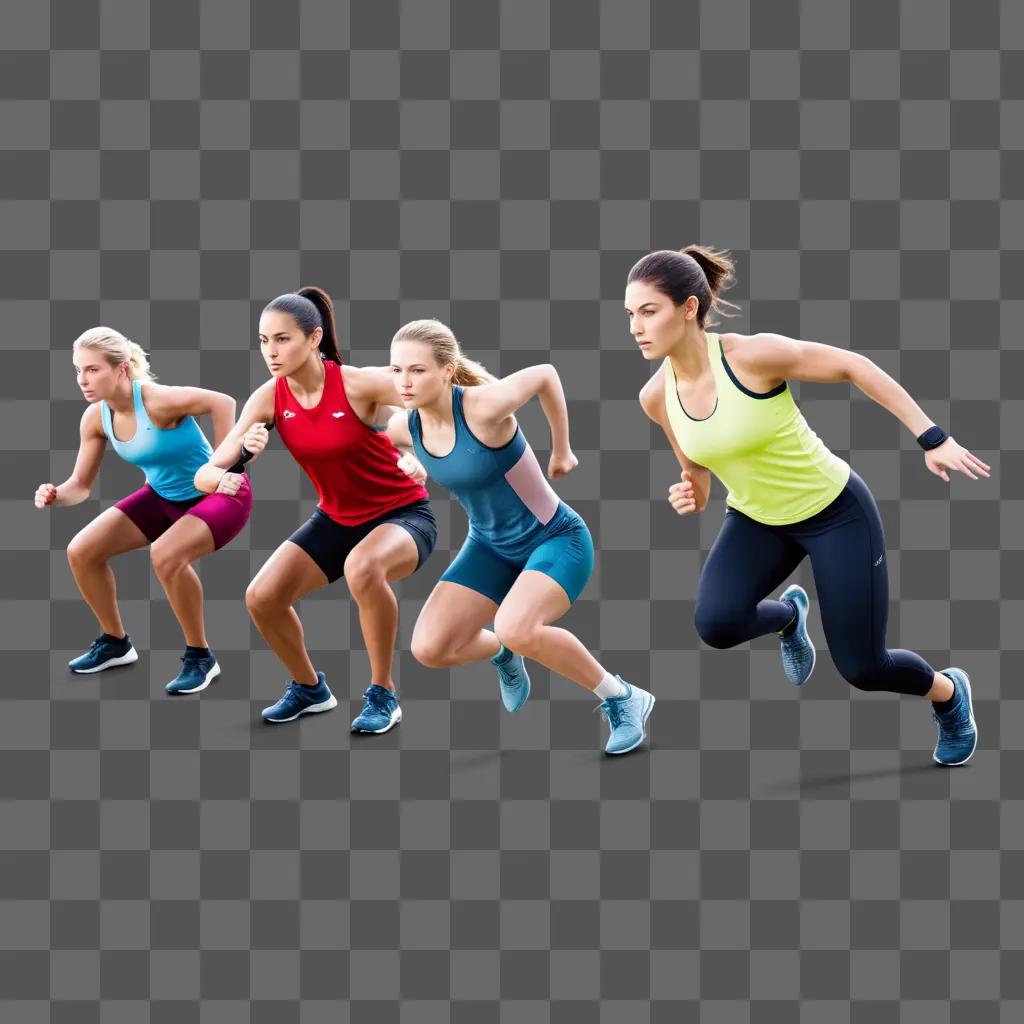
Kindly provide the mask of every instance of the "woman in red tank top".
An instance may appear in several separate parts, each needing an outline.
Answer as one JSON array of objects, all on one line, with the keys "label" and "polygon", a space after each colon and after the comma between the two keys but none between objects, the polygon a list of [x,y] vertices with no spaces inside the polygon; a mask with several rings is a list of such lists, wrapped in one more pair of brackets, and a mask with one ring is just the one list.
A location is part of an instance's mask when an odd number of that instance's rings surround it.
[{"label": "woman in red tank top", "polygon": [[266,722],[283,722],[338,706],[322,672],[316,671],[305,646],[302,626],[293,605],[304,596],[344,576],[357,606],[372,675],[361,714],[352,722],[353,731],[385,732],[402,718],[391,673],[399,608],[389,583],[407,577],[426,561],[436,541],[436,525],[422,481],[426,475],[411,454],[402,454],[375,423],[388,406],[402,407],[390,368],[357,368],[343,365],[338,349],[333,303],[320,288],[307,287],[275,298],[261,313],[259,349],[273,377],[251,394],[236,425],[196,477],[216,477],[236,461],[240,443],[256,456],[267,445],[269,422],[318,490],[319,500],[315,514],[273,553],[247,588],[246,603],[256,627],[293,677],[281,700],[261,713]]}]

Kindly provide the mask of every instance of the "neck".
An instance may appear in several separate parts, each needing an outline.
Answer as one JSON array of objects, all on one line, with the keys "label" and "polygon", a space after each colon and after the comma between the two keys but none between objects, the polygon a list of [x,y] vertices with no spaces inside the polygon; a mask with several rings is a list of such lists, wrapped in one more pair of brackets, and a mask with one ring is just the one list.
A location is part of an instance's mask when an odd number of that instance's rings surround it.
[{"label": "neck", "polygon": [[314,352],[306,362],[293,373],[288,375],[288,379],[293,388],[306,395],[312,394],[320,390],[323,386],[326,374],[326,370],[318,352]]},{"label": "neck", "polygon": [[118,382],[112,395],[104,401],[114,413],[125,414],[134,410],[133,381],[126,377]]},{"label": "neck", "polygon": [[708,373],[711,369],[708,351],[707,335],[703,329],[699,328],[686,334],[680,343],[669,352],[669,357],[676,378],[689,381],[697,380]]},{"label": "neck", "polygon": [[433,427],[441,427],[454,422],[453,401],[453,389],[448,385],[434,401],[421,405],[418,410],[422,421]]}]

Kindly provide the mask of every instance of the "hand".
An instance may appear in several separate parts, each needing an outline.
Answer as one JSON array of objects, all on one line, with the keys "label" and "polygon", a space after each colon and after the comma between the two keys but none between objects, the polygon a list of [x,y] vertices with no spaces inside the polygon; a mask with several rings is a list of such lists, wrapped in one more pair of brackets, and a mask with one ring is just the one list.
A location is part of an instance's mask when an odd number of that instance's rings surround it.
[{"label": "hand", "polygon": [[961,472],[975,481],[979,478],[977,474],[988,478],[990,467],[960,445],[950,436],[941,445],[924,453],[927,468],[948,483],[950,479],[947,470]]},{"label": "hand", "polygon": [[57,498],[57,487],[51,483],[46,483],[39,485],[34,496],[34,504],[37,509],[42,509],[56,502]]},{"label": "hand", "polygon": [[255,457],[259,455],[266,446],[269,440],[269,433],[266,427],[263,423],[256,423],[248,429],[243,438],[242,443],[245,448]]},{"label": "hand", "polygon": [[696,494],[694,485],[688,470],[684,469],[681,474],[681,482],[671,485],[669,489],[668,500],[678,514],[683,515],[697,512]]},{"label": "hand", "polygon": [[241,486],[244,478],[244,474],[234,473],[229,471],[222,474],[215,493],[220,493],[232,496],[236,495]]},{"label": "hand", "polygon": [[548,472],[548,477],[553,480],[565,476],[574,469],[578,465],[578,461],[575,455],[570,450],[563,454],[559,454],[553,451],[549,459]]},{"label": "hand", "polygon": [[422,485],[427,478],[427,472],[420,462],[419,462],[411,452],[409,453],[404,453],[397,461],[398,468],[408,475],[415,482]]}]

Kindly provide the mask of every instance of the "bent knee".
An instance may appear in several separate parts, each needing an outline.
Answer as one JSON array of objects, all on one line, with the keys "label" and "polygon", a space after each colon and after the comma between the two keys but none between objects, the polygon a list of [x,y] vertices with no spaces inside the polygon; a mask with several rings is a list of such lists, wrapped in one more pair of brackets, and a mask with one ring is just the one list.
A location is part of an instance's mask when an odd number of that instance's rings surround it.
[{"label": "bent knee", "polygon": [[344,562],[343,575],[352,593],[358,593],[380,585],[386,585],[386,576],[381,566],[372,559],[359,554],[352,553]]},{"label": "bent knee", "polygon": [[698,606],[694,616],[694,622],[695,628],[701,640],[707,645],[716,649],[728,649],[736,646],[744,641],[744,637],[735,619],[726,614],[721,613]]},{"label": "bent knee", "polygon": [[443,643],[414,635],[411,645],[411,651],[415,659],[424,666],[430,668],[444,668],[449,666],[449,653]]},{"label": "bent knee", "polygon": [[529,654],[536,646],[543,626],[539,623],[511,616],[502,616],[500,610],[494,624],[494,631],[499,641],[508,649],[523,655]]},{"label": "bent knee", "polygon": [[255,618],[281,610],[282,604],[280,596],[264,582],[254,578],[247,588],[245,594],[246,607],[250,615]]},{"label": "bent knee", "polygon": [[165,545],[159,539],[150,546],[150,560],[155,574],[160,578],[165,578],[186,567],[191,561],[172,545]]},{"label": "bent knee", "polygon": [[841,675],[847,683],[857,689],[865,691],[872,691],[886,688],[882,684],[881,674],[877,666],[873,664],[852,662],[848,663],[837,662],[837,668]]},{"label": "bent knee", "polygon": [[95,545],[77,535],[69,544],[66,550],[66,555],[69,563],[72,567],[76,568],[98,563],[104,560],[101,550]]}]

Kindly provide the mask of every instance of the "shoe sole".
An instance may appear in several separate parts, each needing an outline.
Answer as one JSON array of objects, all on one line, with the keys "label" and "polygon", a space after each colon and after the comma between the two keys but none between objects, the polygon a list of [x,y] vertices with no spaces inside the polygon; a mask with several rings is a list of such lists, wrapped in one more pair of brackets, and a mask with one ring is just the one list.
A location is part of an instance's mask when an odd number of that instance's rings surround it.
[{"label": "shoe sole", "polygon": [[[807,637],[807,641],[810,646],[812,654],[812,660],[810,668],[802,681],[797,682],[787,677],[791,684],[798,687],[805,685],[809,680],[813,672],[816,665],[816,647],[810,635],[806,625],[806,621],[809,613],[809,598],[801,587],[800,590],[808,602],[808,606],[806,610],[802,609],[800,604],[797,601],[798,613],[798,629],[802,628]],[[789,589],[780,596],[780,600],[786,599]]]},{"label": "shoe sole", "polygon": [[168,685],[167,692],[172,696],[196,693],[206,688],[213,679],[220,675],[220,671],[219,664],[215,663],[214,665],[206,675],[202,683],[190,689],[170,689]]},{"label": "shoe sole", "polygon": [[378,734],[382,734],[387,732],[402,720],[401,708],[399,706],[392,715],[388,725],[383,728],[375,730],[352,726],[351,732],[355,733]]},{"label": "shoe sole", "polygon": [[69,665],[69,669],[76,674],[91,674],[99,672],[112,667],[127,665],[138,661],[138,653],[133,647],[129,652],[124,655],[108,660],[100,665],[90,668],[74,668]]},{"label": "shoe sole", "polygon": [[656,699],[653,694],[648,694],[650,700],[642,714],[641,723],[641,734],[637,741],[629,747],[614,751],[605,750],[605,753],[611,756],[616,756],[631,752],[641,745],[646,739],[646,724],[653,709]]},{"label": "shoe sole", "polygon": [[293,721],[305,714],[326,712],[336,707],[338,702],[336,698],[333,694],[329,699],[318,704],[308,706],[295,714],[287,718],[270,718],[261,716],[263,721],[272,724],[279,724]]},{"label": "shoe sole", "polygon": [[973,697],[969,677],[967,673],[962,670],[958,670],[964,678],[967,694],[970,704],[970,721],[974,729],[974,743],[970,752],[964,759],[956,762],[947,762],[938,760],[933,750],[933,761],[937,764],[944,767],[953,767],[965,764],[973,755],[977,748],[978,736],[976,721],[973,714]]}]

